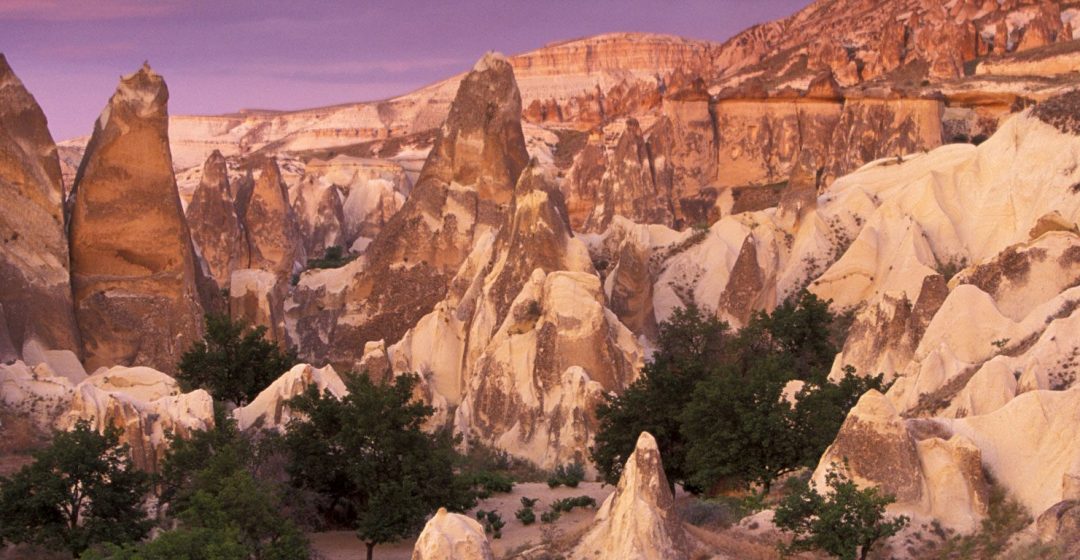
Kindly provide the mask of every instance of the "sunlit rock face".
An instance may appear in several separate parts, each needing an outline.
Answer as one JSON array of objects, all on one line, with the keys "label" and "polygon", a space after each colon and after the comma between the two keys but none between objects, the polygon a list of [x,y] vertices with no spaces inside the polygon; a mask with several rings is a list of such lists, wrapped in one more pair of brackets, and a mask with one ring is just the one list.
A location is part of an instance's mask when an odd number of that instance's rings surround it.
[{"label": "sunlit rock face", "polygon": [[96,124],[72,192],[70,235],[72,279],[77,318],[82,337],[85,362],[89,369],[118,364],[151,366],[166,372],[174,371],[180,356],[202,333],[202,309],[196,289],[196,262],[177,190],[168,141],[167,88],[162,78],[146,66],[123,79]]},{"label": "sunlit rock face", "polygon": [[244,229],[238,215],[229,180],[226,160],[219,151],[214,151],[204,164],[201,181],[186,209],[186,215],[194,245],[201,260],[219,290],[228,289],[231,272],[248,266],[249,250]]},{"label": "sunlit rock face", "polygon": [[690,557],[686,534],[674,508],[675,501],[663,469],[662,460],[654,436],[644,431],[639,437],[634,451],[628,459],[616,488],[597,512],[594,524],[570,554],[575,560],[609,558],[630,558],[646,560],[683,559]]},{"label": "sunlit rock face", "polygon": [[411,556],[412,560],[492,560],[494,557],[483,527],[475,520],[465,515],[447,512],[445,508],[440,508],[426,524],[416,542]]},{"label": "sunlit rock face", "polygon": [[250,197],[243,206],[241,217],[248,241],[249,261],[243,268],[267,270],[282,278],[286,278],[303,268],[306,258],[303,240],[296,214],[289,202],[289,195],[275,159],[265,159],[260,168],[260,173],[253,185]]},{"label": "sunlit rock face", "polygon": [[68,242],[66,237],[63,204],[64,193],[56,147],[48,130],[45,115],[14,73],[4,57],[0,54],[0,249],[0,362],[24,357],[24,345],[37,343],[53,350],[67,350],[82,354],[73,308],[70,282]]},{"label": "sunlit rock face", "polygon": [[488,54],[463,81],[450,112],[417,182],[401,210],[390,219],[366,250],[365,262],[332,274],[343,277],[331,282],[328,274],[304,275],[288,305],[290,336],[302,356],[317,356],[345,368],[352,368],[361,356],[365,342],[381,339],[395,341],[445,296],[450,280],[477,242],[504,221],[513,193],[513,186],[528,160],[520,121],[521,101],[510,64],[499,55]]}]

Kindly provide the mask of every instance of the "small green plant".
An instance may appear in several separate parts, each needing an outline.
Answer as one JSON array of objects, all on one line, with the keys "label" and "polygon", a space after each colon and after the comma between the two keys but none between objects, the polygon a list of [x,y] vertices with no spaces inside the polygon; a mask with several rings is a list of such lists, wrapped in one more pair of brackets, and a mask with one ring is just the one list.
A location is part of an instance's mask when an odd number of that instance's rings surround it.
[{"label": "small green plant", "polygon": [[326,269],[339,268],[347,264],[356,258],[355,256],[346,255],[343,248],[339,246],[332,246],[326,248],[322,257],[310,260],[308,261],[308,269]]},{"label": "small green plant", "polygon": [[583,508],[587,507],[594,508],[596,507],[596,501],[592,497],[585,495],[574,497],[561,499],[553,502],[550,508],[554,511],[557,511],[561,513],[567,513],[576,507]]},{"label": "small green plant", "polygon": [[539,499],[535,498],[522,497],[520,501],[524,509],[525,508],[534,508],[539,501]]},{"label": "small green plant", "polygon": [[905,516],[886,518],[885,507],[895,501],[894,496],[882,494],[877,487],[861,489],[834,464],[826,476],[827,490],[823,495],[806,483],[800,483],[800,489],[785,498],[776,509],[774,521],[779,530],[794,534],[790,545],[780,545],[782,553],[787,554],[801,551],[820,550],[843,560],[865,559],[875,544],[896,534],[908,524],[909,518]]},{"label": "small green plant", "polygon": [[1009,338],[1001,338],[1003,339],[998,339],[991,342],[991,343],[999,352],[1003,351],[1010,340]]},{"label": "small green plant", "polygon": [[570,488],[576,488],[581,481],[585,479],[585,472],[584,467],[581,463],[575,462],[568,465],[558,465],[546,482],[551,489],[559,486],[564,485]]},{"label": "small green plant", "polygon": [[553,523],[558,520],[561,515],[561,512],[553,510],[545,512],[541,513],[541,522],[545,524]]},{"label": "small green plant", "polygon": [[469,475],[471,487],[478,498],[482,499],[486,499],[495,493],[508,493],[512,491],[514,483],[509,477],[503,474],[495,472],[483,470],[474,472]]},{"label": "small green plant", "polygon": [[501,530],[505,524],[497,510],[486,511],[484,510],[477,510],[475,515],[477,519],[484,527],[486,533],[490,533],[494,539],[500,539],[502,535]]},{"label": "small green plant", "polygon": [[515,516],[523,525],[527,526],[533,524],[536,520],[536,516],[533,508],[531,506],[527,507],[522,507],[515,512]]}]

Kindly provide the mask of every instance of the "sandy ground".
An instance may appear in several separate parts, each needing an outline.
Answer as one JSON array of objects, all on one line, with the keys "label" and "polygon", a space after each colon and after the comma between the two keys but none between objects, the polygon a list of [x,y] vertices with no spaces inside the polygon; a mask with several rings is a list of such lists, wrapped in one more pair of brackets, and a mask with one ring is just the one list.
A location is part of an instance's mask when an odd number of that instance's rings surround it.
[{"label": "sandy ground", "polygon": [[[568,514],[563,514],[557,522],[549,525],[542,524],[539,520],[540,514],[548,510],[551,502],[559,499],[585,495],[593,497],[599,506],[608,495],[615,490],[613,486],[592,482],[583,482],[576,488],[559,487],[551,490],[545,483],[526,483],[516,484],[513,491],[507,494],[496,494],[478,504],[477,509],[498,511],[506,524],[502,531],[502,538],[491,542],[496,558],[506,557],[509,553],[520,551],[532,545],[541,544],[545,532],[565,536],[584,531],[595,515],[595,509],[576,509]],[[323,560],[356,560],[365,558],[366,549],[352,531],[333,531],[309,534],[313,549]],[[410,560],[414,540],[376,546],[373,557],[378,560]],[[534,508],[538,520],[533,525],[525,526],[513,516],[521,506],[520,497],[536,498],[540,500]],[[475,510],[467,513],[472,517]]]}]

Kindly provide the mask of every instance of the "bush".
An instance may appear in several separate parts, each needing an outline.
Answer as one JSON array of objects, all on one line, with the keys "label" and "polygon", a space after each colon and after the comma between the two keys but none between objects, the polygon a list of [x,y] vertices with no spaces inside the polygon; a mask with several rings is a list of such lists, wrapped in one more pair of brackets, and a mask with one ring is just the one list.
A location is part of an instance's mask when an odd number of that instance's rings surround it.
[{"label": "bush", "polygon": [[586,495],[582,495],[576,497],[566,498],[554,501],[551,505],[551,510],[566,514],[576,507],[584,508],[587,507],[596,508],[596,500],[591,497]]},{"label": "bush", "polygon": [[774,522],[781,531],[793,533],[794,537],[789,545],[780,545],[781,550],[786,554],[801,551],[820,550],[844,560],[866,559],[874,544],[897,533],[907,525],[909,518],[905,516],[886,519],[885,507],[895,501],[894,496],[881,494],[876,487],[861,489],[834,466],[826,475],[827,493],[823,495],[801,481],[799,490],[786,497],[775,510]]},{"label": "bush", "polygon": [[501,530],[505,524],[497,510],[486,511],[478,509],[475,515],[477,519],[484,527],[486,533],[491,533],[494,539],[500,539],[502,535]]},{"label": "bush", "polygon": [[565,466],[561,465],[557,466],[552,475],[548,478],[547,483],[550,488],[554,488],[559,486],[564,485],[570,488],[576,488],[585,477],[585,470],[583,465],[577,462]]},{"label": "bush", "polygon": [[465,475],[472,489],[477,497],[481,499],[486,499],[495,493],[508,493],[512,491],[514,483],[508,476],[499,473],[488,471],[478,471]]},{"label": "bush", "polygon": [[553,510],[541,513],[541,522],[545,524],[553,523],[559,519],[561,515],[561,512]]},{"label": "bush", "polygon": [[326,269],[339,268],[347,264],[357,257],[354,255],[347,255],[342,247],[338,246],[332,246],[326,248],[322,257],[308,260],[308,269]]},{"label": "bush", "polygon": [[515,511],[515,516],[523,525],[527,526],[533,524],[536,520],[535,512],[532,507],[524,507]]}]

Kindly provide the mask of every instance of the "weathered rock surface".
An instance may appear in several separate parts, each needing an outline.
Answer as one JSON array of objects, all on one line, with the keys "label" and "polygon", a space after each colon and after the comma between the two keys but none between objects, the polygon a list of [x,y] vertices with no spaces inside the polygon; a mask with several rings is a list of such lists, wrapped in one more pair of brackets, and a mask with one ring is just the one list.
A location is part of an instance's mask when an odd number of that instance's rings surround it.
[{"label": "weathered rock surface", "polygon": [[280,278],[286,279],[303,268],[306,258],[303,239],[295,213],[289,202],[288,192],[276,161],[271,158],[265,160],[261,166],[261,172],[255,182],[249,199],[243,206],[241,217],[248,242],[249,262],[238,268],[252,268],[270,271]]},{"label": "weathered rock surface", "polygon": [[233,413],[241,430],[256,429],[281,430],[292,417],[290,408],[285,404],[290,398],[300,395],[310,386],[315,386],[321,393],[327,391],[339,398],[347,394],[344,383],[332,367],[315,368],[307,364],[298,364],[278,378],[245,406],[236,409]]},{"label": "weathered rock surface", "polygon": [[81,355],[80,339],[75,319],[70,286],[69,255],[63,210],[64,190],[56,147],[48,130],[45,116],[32,96],[15,75],[4,57],[0,54],[0,248],[0,362],[23,358],[23,346],[34,341],[50,349],[71,351]]},{"label": "weathered rock surface", "polygon": [[196,289],[196,264],[189,232],[182,210],[174,177],[168,139],[167,90],[164,80],[146,66],[123,79],[97,122],[73,189],[70,231],[72,274],[76,315],[82,336],[85,362],[88,368],[116,365],[147,365],[166,372],[173,371],[183,351],[202,334],[202,310]]},{"label": "weathered rock surface", "polygon": [[346,368],[354,367],[366,341],[396,340],[445,296],[450,280],[479,239],[502,223],[513,194],[513,186],[528,160],[520,121],[521,101],[510,64],[499,55],[487,54],[462,82],[445,124],[410,196],[367,249],[366,265],[347,268],[356,274],[330,291],[327,284],[314,285],[302,279],[289,305],[290,333],[302,356],[317,357]]},{"label": "weathered rock surface", "polygon": [[689,547],[686,534],[674,509],[674,498],[662,467],[662,460],[655,440],[651,434],[643,432],[625,466],[615,492],[607,498],[597,513],[594,525],[570,554],[573,559],[614,558],[652,560],[689,558]]},{"label": "weathered rock surface", "polygon": [[307,175],[296,189],[297,193],[293,205],[304,244],[305,253],[313,258],[323,255],[329,247],[340,247],[343,252],[350,247],[346,237],[343,204],[343,194],[337,185],[317,180],[314,176]]},{"label": "weathered rock surface", "polygon": [[249,325],[266,327],[265,338],[277,342],[283,349],[286,345],[284,308],[288,285],[271,271],[254,269],[240,269],[233,272],[231,276],[228,306],[228,311],[233,320],[239,320]]},{"label": "weathered rock surface", "polygon": [[475,520],[465,515],[447,512],[445,508],[440,508],[436,514],[428,521],[416,542],[411,556],[412,560],[492,560],[494,557],[483,527]]},{"label": "weathered rock surface", "polygon": [[214,151],[203,165],[202,178],[186,210],[186,216],[195,248],[208,270],[219,290],[228,289],[231,274],[236,270],[247,266],[249,261],[249,250],[245,233],[238,215],[229,180],[226,161],[219,151]]}]

